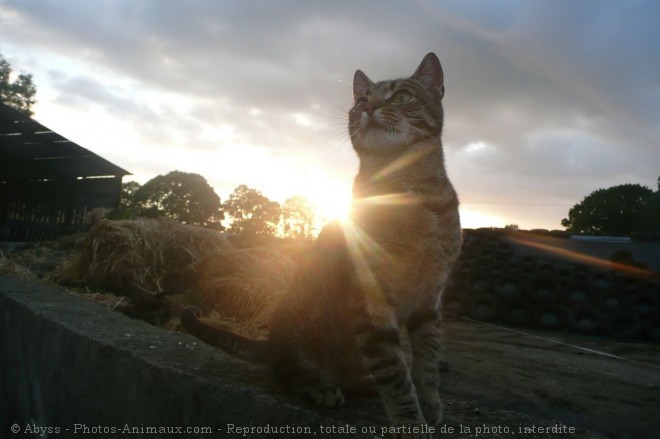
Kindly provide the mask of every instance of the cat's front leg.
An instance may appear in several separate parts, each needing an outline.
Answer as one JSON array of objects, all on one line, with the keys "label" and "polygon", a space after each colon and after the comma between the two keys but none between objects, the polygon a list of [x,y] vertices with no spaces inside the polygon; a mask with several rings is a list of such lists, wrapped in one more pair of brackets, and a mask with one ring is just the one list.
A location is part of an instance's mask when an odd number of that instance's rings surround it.
[{"label": "cat's front leg", "polygon": [[440,314],[436,309],[415,314],[408,320],[407,325],[413,352],[412,376],[421,409],[428,424],[436,426],[442,422],[443,412],[443,407],[439,392],[439,364],[441,357],[441,326]]},{"label": "cat's front leg", "polygon": [[[425,424],[424,417],[420,409],[414,384],[404,356],[400,341],[399,331],[395,324],[378,325],[373,323],[363,325],[357,332],[357,340],[366,365],[370,369],[379,392],[383,400],[388,417],[392,426],[421,426]],[[421,434],[400,433],[392,435],[395,437],[410,438],[425,438],[429,435]]]}]

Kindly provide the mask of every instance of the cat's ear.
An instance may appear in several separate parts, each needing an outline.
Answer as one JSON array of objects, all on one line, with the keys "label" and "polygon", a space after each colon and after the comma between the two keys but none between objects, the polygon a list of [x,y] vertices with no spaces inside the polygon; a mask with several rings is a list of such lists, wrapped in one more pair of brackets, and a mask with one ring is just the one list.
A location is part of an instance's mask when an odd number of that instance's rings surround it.
[{"label": "cat's ear", "polygon": [[353,96],[355,101],[358,97],[366,95],[367,91],[374,83],[367,77],[365,73],[360,70],[357,70],[354,75],[353,84]]},{"label": "cat's ear", "polygon": [[428,53],[424,58],[412,77],[412,79],[416,79],[422,83],[432,95],[438,95],[441,99],[444,95],[444,77],[442,68],[440,62],[434,53]]}]

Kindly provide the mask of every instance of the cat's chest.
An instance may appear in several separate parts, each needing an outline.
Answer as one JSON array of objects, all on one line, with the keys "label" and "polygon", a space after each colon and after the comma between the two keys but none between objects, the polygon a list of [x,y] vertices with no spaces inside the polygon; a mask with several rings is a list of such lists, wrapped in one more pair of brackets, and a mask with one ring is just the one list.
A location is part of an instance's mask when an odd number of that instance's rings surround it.
[{"label": "cat's chest", "polygon": [[447,239],[444,232],[447,227],[443,223],[443,218],[421,203],[412,203],[409,205],[395,206],[372,210],[361,222],[362,229],[371,240],[384,251],[394,258],[426,258],[431,257],[436,253],[441,250],[443,242]]},{"label": "cat's chest", "polygon": [[456,234],[448,230],[443,218],[424,206],[412,205],[389,209],[374,210],[363,222],[361,232],[363,242],[360,246],[364,257],[368,260],[368,266],[380,281],[391,290],[410,290],[418,285],[433,285],[443,274],[445,267],[452,265],[458,243],[454,242]]}]

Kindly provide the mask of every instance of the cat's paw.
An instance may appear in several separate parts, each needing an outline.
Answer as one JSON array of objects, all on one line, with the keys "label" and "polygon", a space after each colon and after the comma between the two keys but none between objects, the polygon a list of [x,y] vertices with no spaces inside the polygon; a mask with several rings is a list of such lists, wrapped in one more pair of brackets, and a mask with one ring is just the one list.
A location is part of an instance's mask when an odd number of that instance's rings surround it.
[{"label": "cat's paw", "polygon": [[326,386],[308,390],[304,395],[310,400],[317,405],[330,408],[342,407],[346,401],[340,388],[335,386]]},{"label": "cat's paw", "polygon": [[428,425],[432,426],[436,426],[440,425],[443,419],[443,406],[441,398],[439,397],[437,393],[428,393],[430,394],[420,395],[419,399],[421,410]]}]

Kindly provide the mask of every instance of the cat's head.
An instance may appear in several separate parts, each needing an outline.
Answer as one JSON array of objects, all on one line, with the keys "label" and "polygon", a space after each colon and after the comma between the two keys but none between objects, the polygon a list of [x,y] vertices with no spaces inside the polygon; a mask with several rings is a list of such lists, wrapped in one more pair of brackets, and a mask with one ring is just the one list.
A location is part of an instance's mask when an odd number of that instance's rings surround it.
[{"label": "cat's head", "polygon": [[442,131],[443,115],[441,100],[444,94],[444,83],[442,67],[435,54],[429,53],[425,57],[413,75],[409,78],[373,83],[360,69],[355,72],[353,84],[354,105],[349,112],[349,136],[357,153],[384,154],[403,152],[417,142],[431,138],[439,138]]}]

